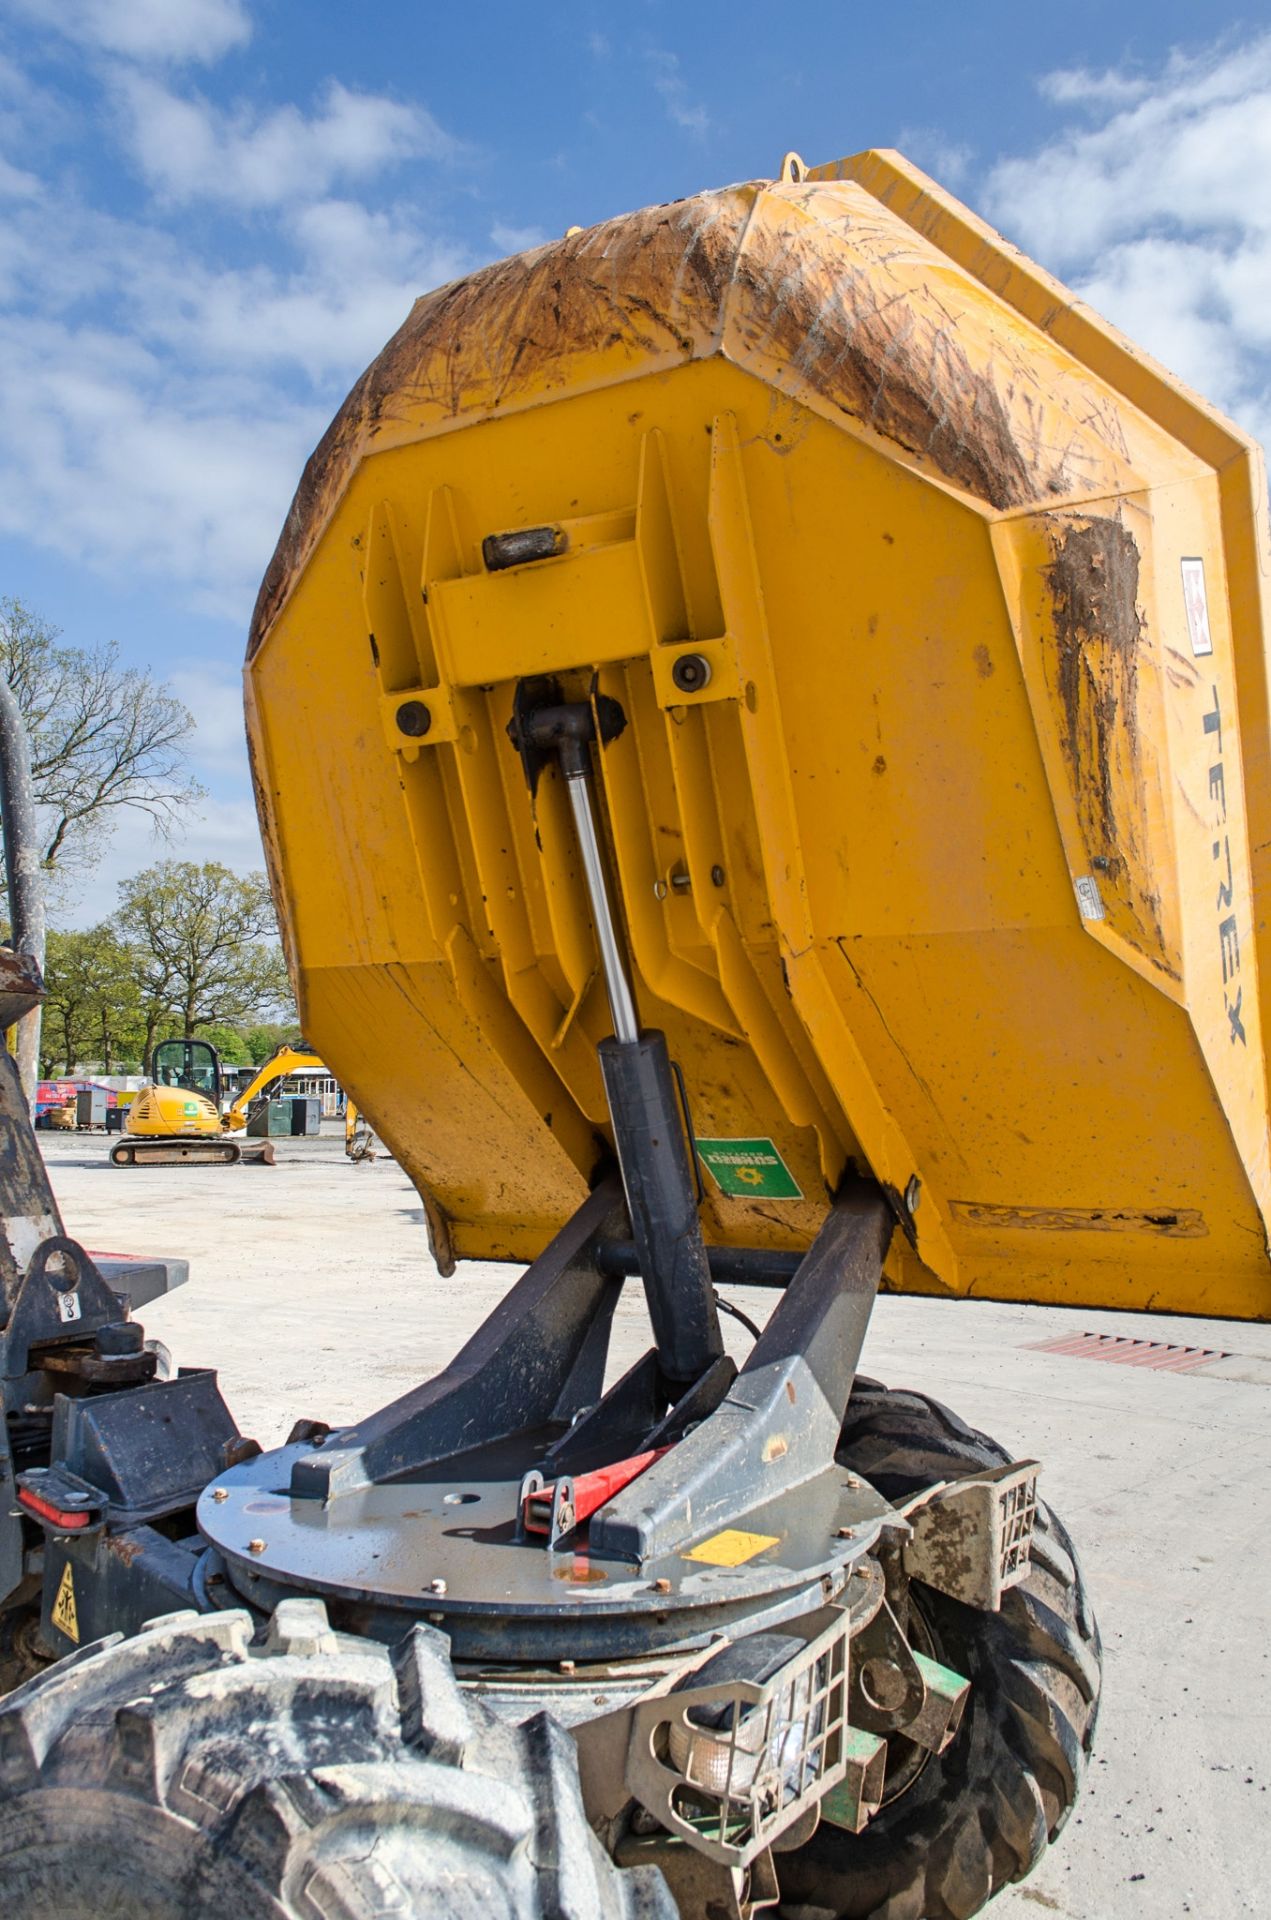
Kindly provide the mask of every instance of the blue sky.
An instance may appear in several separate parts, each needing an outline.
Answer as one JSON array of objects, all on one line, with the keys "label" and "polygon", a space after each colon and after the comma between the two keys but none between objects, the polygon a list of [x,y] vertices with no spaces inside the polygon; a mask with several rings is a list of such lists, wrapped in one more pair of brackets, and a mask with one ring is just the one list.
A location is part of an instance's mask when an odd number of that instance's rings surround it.
[{"label": "blue sky", "polygon": [[[303,461],[341,396],[422,290],[517,248],[633,207],[772,172],[790,147],[813,163],[873,145],[897,145],[1257,434],[1271,435],[1271,7],[1070,0],[1058,14],[993,0],[821,9],[630,0],[626,8],[384,1],[365,9],[319,0],[10,0],[0,12],[0,595],[17,595],[80,643],[106,638],[171,679],[197,717],[196,770],[210,794],[171,851],[252,868],[260,859],[241,741],[238,671],[253,596]],[[84,924],[111,911],[117,879],[166,851],[135,826],[70,887],[57,908],[63,924]]]}]

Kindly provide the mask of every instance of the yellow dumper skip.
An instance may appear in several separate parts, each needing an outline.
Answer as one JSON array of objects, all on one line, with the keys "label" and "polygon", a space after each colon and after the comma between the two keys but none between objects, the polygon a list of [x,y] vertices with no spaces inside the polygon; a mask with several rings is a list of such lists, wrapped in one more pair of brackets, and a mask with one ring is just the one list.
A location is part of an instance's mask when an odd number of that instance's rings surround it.
[{"label": "yellow dumper skip", "polygon": [[[907,1291],[1268,1318],[1271,1173],[1263,1012],[1271,851],[1264,479],[1256,447],[894,153],[869,153],[623,217],[496,265],[425,297],[355,388],[310,462],[256,608],[247,667],[249,725],[263,829],[305,1031],[422,1191],[437,1258],[531,1259],[575,1210],[605,1149],[606,1112],[594,1050],[610,1023],[562,784],[548,771],[532,795],[507,731],[517,682],[535,674],[618,701],[627,722],[597,769],[641,1015],[682,1063],[704,1175],[707,1242],[800,1249],[852,1165],[885,1183],[901,1218],[886,1284]],[[483,542],[525,529],[545,556],[491,568]]]}]

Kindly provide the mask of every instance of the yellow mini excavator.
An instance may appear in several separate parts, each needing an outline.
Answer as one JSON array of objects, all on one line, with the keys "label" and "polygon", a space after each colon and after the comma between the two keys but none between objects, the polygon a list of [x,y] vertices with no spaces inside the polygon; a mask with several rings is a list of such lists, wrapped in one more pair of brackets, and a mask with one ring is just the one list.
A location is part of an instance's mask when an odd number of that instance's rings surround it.
[{"label": "yellow mini excavator", "polygon": [[[281,1045],[227,1108],[224,1104],[224,1075],[218,1051],[205,1040],[180,1038],[161,1041],[152,1052],[150,1083],[138,1092],[127,1113],[124,1138],[115,1144],[110,1153],[111,1164],[127,1167],[152,1164],[235,1164],[243,1158],[241,1145],[226,1135],[245,1129],[251,1108],[259,1097],[291,1072],[324,1064],[311,1050]],[[264,1141],[259,1158],[270,1165],[273,1159],[272,1143]]]}]

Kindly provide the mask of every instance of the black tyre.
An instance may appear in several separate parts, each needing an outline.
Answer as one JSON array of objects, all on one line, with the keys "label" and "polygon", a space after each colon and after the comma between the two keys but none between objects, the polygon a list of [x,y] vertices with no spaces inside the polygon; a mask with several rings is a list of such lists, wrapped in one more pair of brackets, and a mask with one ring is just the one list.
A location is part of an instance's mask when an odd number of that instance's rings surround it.
[{"label": "black tyre", "polygon": [[37,1920],[390,1920],[677,1920],[660,1872],[616,1870],[585,1824],[573,1741],[548,1715],[511,1727],[457,1690],[442,1637],[420,1626],[394,1650],[331,1632],[322,1603],[298,1598],[277,1607],[266,1646],[253,1647],[246,1612],[169,1615],[130,1639],[103,1641],[71,1656],[0,1703],[0,1877],[7,1912]]},{"label": "black tyre", "polygon": [[[942,1756],[925,1755],[901,1738],[889,1742],[888,1769],[892,1795],[859,1836],[823,1824],[803,1849],[778,1857],[784,1920],[968,1920],[1003,1886],[1026,1875],[1068,1818],[1093,1738],[1101,1679],[1101,1644],[1073,1544],[1058,1517],[1039,1504],[1029,1578],[1005,1595],[999,1614],[975,1610],[916,1583],[911,1589],[914,1640],[973,1683],[962,1726]],[[1006,1462],[1006,1451],[933,1400],[862,1379],[855,1382],[838,1457],[893,1500],[932,1484]]]}]

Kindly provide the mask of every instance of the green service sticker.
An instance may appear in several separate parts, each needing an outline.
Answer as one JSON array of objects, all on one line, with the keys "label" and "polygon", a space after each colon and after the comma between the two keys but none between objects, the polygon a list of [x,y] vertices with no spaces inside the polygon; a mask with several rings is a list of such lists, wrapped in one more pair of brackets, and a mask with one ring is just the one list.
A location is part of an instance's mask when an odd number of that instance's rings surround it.
[{"label": "green service sticker", "polygon": [[733,1197],[761,1197],[773,1199],[802,1199],[802,1193],[771,1139],[698,1139],[696,1145],[700,1159],[724,1194]]}]

